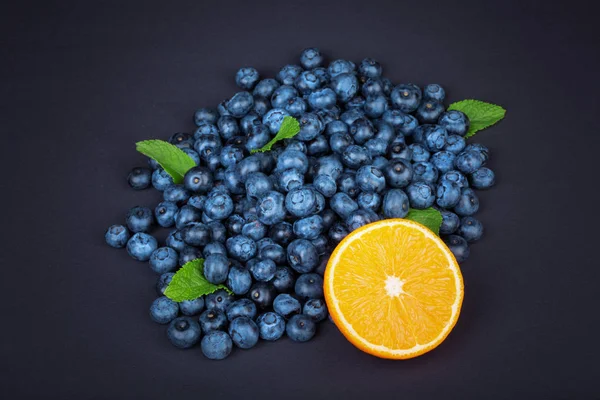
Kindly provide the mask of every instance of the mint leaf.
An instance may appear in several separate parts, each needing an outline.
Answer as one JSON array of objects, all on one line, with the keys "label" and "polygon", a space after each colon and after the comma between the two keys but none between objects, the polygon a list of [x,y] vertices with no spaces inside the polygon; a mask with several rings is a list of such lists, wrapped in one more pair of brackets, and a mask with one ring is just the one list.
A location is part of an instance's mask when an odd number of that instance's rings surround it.
[{"label": "mint leaf", "polygon": [[456,110],[461,111],[466,114],[470,121],[470,127],[464,139],[468,138],[472,136],[477,132],[493,125],[505,117],[506,110],[500,106],[493,104],[481,101],[469,99],[453,103],[448,108],[448,110]]},{"label": "mint leaf", "polygon": [[432,231],[439,236],[439,229],[441,225],[443,219],[441,213],[437,210],[430,207],[422,210],[410,208],[408,213],[405,218],[419,223],[423,225]]},{"label": "mint leaf", "polygon": [[254,149],[250,152],[252,153],[270,151],[273,145],[281,140],[293,138],[300,130],[299,122],[294,118],[289,116],[285,116],[283,120],[279,130],[276,136],[270,141],[266,145],[259,149]]},{"label": "mint leaf", "polygon": [[173,178],[173,182],[177,184],[182,182],[185,174],[188,170],[196,166],[194,160],[188,155],[176,146],[167,142],[159,140],[147,140],[136,143],[136,150],[141,153],[157,161],[166,172]]},{"label": "mint leaf", "polygon": [[165,290],[164,295],[174,301],[179,302],[187,300],[194,300],[200,297],[214,292],[219,289],[225,289],[229,291],[224,285],[215,285],[207,281],[203,274],[203,259],[196,259],[186,263],[176,272],[171,281]]}]

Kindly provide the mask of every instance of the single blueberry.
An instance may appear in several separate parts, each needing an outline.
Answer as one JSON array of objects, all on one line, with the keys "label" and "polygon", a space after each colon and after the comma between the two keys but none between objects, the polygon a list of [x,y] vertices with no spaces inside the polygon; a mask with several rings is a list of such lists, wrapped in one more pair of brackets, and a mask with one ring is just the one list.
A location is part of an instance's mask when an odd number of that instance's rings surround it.
[{"label": "single blueberry", "polygon": [[438,124],[442,126],[446,129],[449,134],[455,134],[461,136],[465,136],[469,129],[470,123],[469,119],[463,112],[456,110],[452,110],[444,113],[439,117]]},{"label": "single blueberry", "polygon": [[282,316],[286,319],[288,319],[292,316],[300,313],[302,308],[300,303],[297,299],[286,293],[283,293],[276,296],[273,302],[273,308],[276,313]]},{"label": "single blueberry", "polygon": [[179,307],[177,303],[170,299],[165,296],[158,298],[154,300],[150,308],[150,315],[152,320],[160,324],[166,324],[170,322],[177,317],[179,311]]},{"label": "single blueberry", "polygon": [[173,320],[170,324],[167,330],[167,336],[169,340],[174,346],[182,349],[186,349],[191,347],[200,341],[201,333],[201,329],[198,322],[188,317],[180,317]]},{"label": "single blueberry", "polygon": [[259,308],[263,309],[271,306],[276,292],[274,287],[271,283],[263,282],[255,282],[250,289],[248,296]]},{"label": "single blueberry", "polygon": [[147,188],[151,185],[152,181],[152,170],[148,168],[137,167],[132,169],[132,170],[128,176],[128,182],[131,188],[135,190],[142,190]]},{"label": "single blueberry", "polygon": [[296,271],[300,273],[304,273],[312,271],[318,265],[318,253],[314,245],[309,241],[305,239],[296,239],[289,244],[287,250],[287,256],[289,265]]},{"label": "single blueberry", "polygon": [[487,189],[491,187],[495,184],[495,175],[493,171],[485,167],[483,167],[478,169],[470,175],[469,179],[472,187],[479,189]]},{"label": "single blueberry", "polygon": [[265,260],[260,260],[251,266],[250,270],[252,275],[256,281],[261,281],[266,282],[271,280],[275,275],[276,269],[277,267],[274,261],[269,259],[263,259]]},{"label": "single blueberry", "polygon": [[195,315],[199,313],[204,309],[205,301],[203,296],[193,300],[186,300],[179,303],[179,306],[181,313],[187,316],[191,316]]},{"label": "single blueberry", "polygon": [[293,316],[287,323],[286,326],[286,332],[289,338],[294,341],[299,342],[305,342],[310,340],[315,335],[316,331],[316,324],[311,318],[306,315],[301,314]]},{"label": "single blueberry", "polygon": [[236,72],[235,81],[238,86],[243,89],[248,90],[252,89],[256,84],[260,78],[258,71],[254,68],[250,67],[243,67]]},{"label": "single blueberry", "polygon": [[130,237],[129,232],[125,226],[121,225],[111,225],[107,230],[105,234],[105,240],[108,245],[115,248],[123,248],[127,243]]},{"label": "single blueberry", "polygon": [[447,210],[439,210],[442,216],[442,222],[440,226],[439,231],[441,235],[448,235],[453,234],[457,230],[460,223],[460,220],[458,216],[452,212]]},{"label": "single blueberry", "polygon": [[126,246],[128,254],[133,258],[139,261],[148,261],[151,255],[157,248],[157,242],[155,238],[149,234],[138,232],[129,239]]},{"label": "single blueberry", "polygon": [[436,198],[435,194],[435,190],[432,184],[424,181],[418,181],[410,184],[406,189],[406,193],[409,199],[410,205],[413,208],[420,209],[424,209],[432,206]]},{"label": "single blueberry", "polygon": [[460,216],[469,216],[474,214],[478,211],[479,207],[479,200],[477,196],[473,190],[469,188],[462,188],[460,198],[457,204],[454,208],[455,213]]},{"label": "single blueberry", "polygon": [[131,232],[135,233],[140,232],[147,232],[153,224],[153,215],[151,210],[147,207],[135,206],[128,211],[126,218],[126,222],[127,226]]},{"label": "single blueberry", "polygon": [[456,235],[449,235],[444,240],[446,244],[453,254],[458,262],[462,262],[466,261],[469,256],[470,252],[468,243],[463,237]]},{"label": "single blueberry", "polygon": [[415,111],[418,107],[421,101],[422,95],[421,89],[417,86],[413,84],[400,84],[393,89],[390,95],[390,97],[394,107],[405,113],[409,113]]},{"label": "single blueberry", "polygon": [[304,274],[301,274],[296,281],[295,286],[295,293],[298,297],[302,299],[319,298],[323,298],[323,278],[319,275],[315,273],[308,273]]},{"label": "single blueberry", "polygon": [[173,271],[177,268],[178,264],[178,256],[177,252],[173,249],[169,247],[162,247],[155,250],[151,255],[149,261],[150,268],[155,272],[161,274]]},{"label": "single blueberry", "polygon": [[244,298],[237,300],[230,304],[227,309],[226,314],[229,321],[233,321],[234,319],[243,316],[252,319],[256,318],[257,310],[256,306],[251,300]]},{"label": "single blueberry", "polygon": [[212,331],[202,338],[201,345],[201,349],[203,354],[208,358],[214,360],[220,360],[228,357],[232,350],[232,341],[230,337],[227,333],[220,331]]},{"label": "single blueberry", "polygon": [[483,225],[480,221],[473,217],[469,216],[461,218],[460,225],[458,229],[457,234],[461,236],[468,242],[473,242],[478,240],[482,237],[483,233]]},{"label": "single blueberry", "polygon": [[407,214],[409,210],[409,198],[403,190],[399,189],[390,189],[385,195],[383,199],[383,214],[385,218],[404,218]]},{"label": "single blueberry", "polygon": [[205,299],[205,303],[207,310],[217,310],[223,312],[225,312],[227,308],[234,300],[234,296],[225,290],[220,288],[219,290],[207,295]]},{"label": "single blueberry", "polygon": [[244,295],[249,291],[252,284],[252,278],[249,270],[245,268],[240,267],[236,266],[232,266],[229,270],[227,281],[227,285],[234,294],[239,295]]},{"label": "single blueberry", "polygon": [[302,314],[306,315],[315,322],[320,322],[326,319],[328,314],[327,305],[323,299],[309,299],[303,306]]}]

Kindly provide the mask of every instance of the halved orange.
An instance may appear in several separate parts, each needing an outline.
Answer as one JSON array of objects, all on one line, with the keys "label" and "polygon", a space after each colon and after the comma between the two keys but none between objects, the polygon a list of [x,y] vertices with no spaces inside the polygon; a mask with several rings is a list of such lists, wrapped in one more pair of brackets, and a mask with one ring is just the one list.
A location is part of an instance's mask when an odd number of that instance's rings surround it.
[{"label": "halved orange", "polygon": [[361,350],[379,357],[391,359],[407,359],[423,354],[437,347],[448,335],[458,319],[463,299],[463,279],[458,265],[452,253],[440,238],[422,224],[403,219],[389,219],[366,225],[352,232],[339,244],[330,257],[324,277],[324,289],[326,302],[333,321],[348,340]]}]

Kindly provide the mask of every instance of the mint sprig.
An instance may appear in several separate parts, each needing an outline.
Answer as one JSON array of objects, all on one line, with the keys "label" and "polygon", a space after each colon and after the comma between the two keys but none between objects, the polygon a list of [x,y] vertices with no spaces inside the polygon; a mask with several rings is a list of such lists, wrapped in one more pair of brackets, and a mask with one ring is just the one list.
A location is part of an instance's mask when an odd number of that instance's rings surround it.
[{"label": "mint sprig", "polygon": [[477,100],[468,99],[451,104],[447,109],[460,111],[467,115],[470,121],[470,127],[464,138],[469,138],[479,131],[495,124],[504,118],[506,110],[500,106],[493,104]]},{"label": "mint sprig", "polygon": [[230,290],[223,285],[216,285],[207,281],[203,273],[203,259],[196,259],[186,263],[176,272],[171,281],[165,290],[164,295],[174,301],[179,302],[187,300],[194,300],[204,295],[210,294],[220,289]]},{"label": "mint sprig", "polygon": [[416,209],[410,208],[408,213],[405,218],[421,224],[429,229],[439,236],[439,230],[443,219],[441,213],[437,210],[430,207],[430,208],[419,210],[421,209]]},{"label": "mint sprig", "polygon": [[188,170],[196,166],[194,160],[187,154],[179,148],[171,143],[160,140],[147,140],[145,141],[137,142],[136,147],[137,151],[151,158],[160,164],[163,169],[173,178],[173,182],[177,184],[183,182],[183,177]]},{"label": "mint sprig", "polygon": [[283,120],[279,130],[275,137],[260,149],[253,149],[250,153],[263,152],[270,151],[273,145],[281,140],[293,138],[297,134],[299,133],[300,129],[298,120],[290,116],[285,116]]}]

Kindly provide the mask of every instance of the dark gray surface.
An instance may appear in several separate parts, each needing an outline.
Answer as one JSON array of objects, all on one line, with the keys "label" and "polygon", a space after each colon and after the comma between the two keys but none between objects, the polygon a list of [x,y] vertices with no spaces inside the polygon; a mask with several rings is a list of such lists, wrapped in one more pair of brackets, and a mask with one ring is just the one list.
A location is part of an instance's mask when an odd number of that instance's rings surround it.
[{"label": "dark gray surface", "polygon": [[[565,2],[562,6],[523,1],[453,5],[450,1],[400,2],[249,2],[151,2],[129,5],[102,1],[92,6],[77,2],[4,4],[0,17],[0,108],[3,222],[0,258],[2,273],[0,385],[3,398],[117,399],[282,398],[318,398],[587,399],[598,398],[598,306],[597,211],[599,54],[594,3]],[[296,62],[302,47],[318,46],[330,59],[375,57],[393,82],[440,83],[446,87],[450,101],[473,98],[499,103],[509,109],[506,121],[474,138],[491,149],[491,165],[498,175],[498,187],[481,195],[485,238],[472,247],[471,257],[463,266],[466,295],[459,323],[444,344],[430,354],[405,362],[382,361],[355,350],[329,322],[321,325],[315,341],[300,345],[286,340],[235,353],[223,363],[205,360],[198,349],[178,351],[167,342],[164,328],[149,321],[148,306],[154,298],[155,277],[146,266],[103,244],[103,231],[109,224],[121,222],[130,205],[154,205],[159,197],[155,191],[129,191],[124,178],[130,168],[144,162],[134,149],[135,141],[192,129],[191,115],[198,106],[213,106],[236,91],[232,78],[238,67],[251,64],[270,77],[284,64]]]}]

